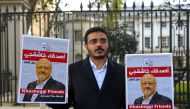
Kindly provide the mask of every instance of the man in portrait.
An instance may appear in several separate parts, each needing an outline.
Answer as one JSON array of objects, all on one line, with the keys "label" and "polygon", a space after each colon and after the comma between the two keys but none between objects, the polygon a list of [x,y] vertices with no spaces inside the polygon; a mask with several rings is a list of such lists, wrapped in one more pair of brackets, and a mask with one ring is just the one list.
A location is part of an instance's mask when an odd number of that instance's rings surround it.
[{"label": "man in portrait", "polygon": [[[36,74],[38,79],[35,81],[29,83],[27,87],[28,90],[33,90],[31,89],[47,91],[48,89],[48,93],[43,94],[35,93],[28,93],[24,95],[23,101],[41,102],[64,102],[65,100],[65,93],[64,94],[63,92],[65,92],[65,86],[64,84],[52,78],[52,64],[49,59],[45,58],[40,58],[36,63]],[[62,91],[62,92],[61,94],[60,91]],[[51,93],[52,92],[54,93]]]},{"label": "man in portrait", "polygon": [[151,74],[146,74],[142,76],[141,81],[141,89],[143,93],[143,96],[140,97],[135,100],[134,104],[172,104],[172,100],[169,98],[165,96],[161,95],[157,92],[157,85],[156,78]]}]

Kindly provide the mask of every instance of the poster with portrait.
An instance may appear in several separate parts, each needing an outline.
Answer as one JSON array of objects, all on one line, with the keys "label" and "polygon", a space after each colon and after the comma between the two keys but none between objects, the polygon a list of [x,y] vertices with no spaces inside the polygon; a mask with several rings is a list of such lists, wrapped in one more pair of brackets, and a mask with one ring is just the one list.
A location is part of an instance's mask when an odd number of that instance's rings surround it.
[{"label": "poster with portrait", "polygon": [[44,37],[28,35],[23,35],[22,38],[22,42],[20,68],[19,84],[18,95],[17,99],[18,103],[40,103],[63,104],[67,103],[68,97],[68,67],[69,45],[69,40],[67,39]]},{"label": "poster with portrait", "polygon": [[174,109],[174,105],[173,76],[173,71],[172,54],[170,53],[157,53],[153,54],[126,54],[125,57],[125,61],[126,91],[126,109]]}]

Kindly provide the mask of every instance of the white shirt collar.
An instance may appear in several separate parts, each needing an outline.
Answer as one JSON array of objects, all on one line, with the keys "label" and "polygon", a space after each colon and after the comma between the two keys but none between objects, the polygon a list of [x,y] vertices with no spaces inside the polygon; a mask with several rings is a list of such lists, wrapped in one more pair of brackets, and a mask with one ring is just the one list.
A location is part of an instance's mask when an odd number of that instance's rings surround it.
[{"label": "white shirt collar", "polygon": [[[108,58],[101,69],[98,69],[101,71],[106,68],[107,68],[108,60]],[[90,58],[89,58],[91,66],[93,67],[91,68],[97,69],[97,67]]]},{"label": "white shirt collar", "polygon": [[91,67],[92,67],[92,70],[95,78],[98,86],[100,90],[102,86],[102,85],[104,81],[104,80],[107,70],[108,58],[101,69],[97,69],[97,66],[92,62],[93,61],[89,59]]}]

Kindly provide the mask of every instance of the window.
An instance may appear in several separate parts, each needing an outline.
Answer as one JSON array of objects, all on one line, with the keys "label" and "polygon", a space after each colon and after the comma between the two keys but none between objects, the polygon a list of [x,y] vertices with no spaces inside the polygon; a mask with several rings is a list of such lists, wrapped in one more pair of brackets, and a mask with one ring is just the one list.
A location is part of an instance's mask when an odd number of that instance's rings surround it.
[{"label": "window", "polygon": [[183,36],[182,35],[178,35],[178,45],[179,47],[183,47],[184,43],[183,45]]},{"label": "window", "polygon": [[81,33],[83,33],[79,30],[75,30],[74,33],[75,41],[81,41],[81,37],[82,37]]},{"label": "window", "polygon": [[150,22],[145,22],[145,28],[150,28]]},{"label": "window", "polygon": [[150,39],[151,38],[147,37],[145,39],[145,46],[146,48],[150,48]]},{"label": "window", "polygon": [[161,22],[161,27],[166,27],[166,22]]},{"label": "window", "polygon": [[158,37],[158,46],[161,47],[161,43],[163,48],[168,48],[169,46],[170,41],[169,43],[169,37],[165,37],[167,36],[163,37]]}]

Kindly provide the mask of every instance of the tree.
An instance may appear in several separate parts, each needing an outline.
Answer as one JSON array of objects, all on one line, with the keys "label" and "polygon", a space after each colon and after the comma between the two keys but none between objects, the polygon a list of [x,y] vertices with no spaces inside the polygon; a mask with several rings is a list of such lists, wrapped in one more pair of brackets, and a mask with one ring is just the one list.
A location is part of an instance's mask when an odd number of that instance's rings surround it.
[{"label": "tree", "polygon": [[138,43],[136,39],[137,34],[136,36],[135,32],[129,32],[133,34],[129,34],[126,29],[128,27],[126,24],[122,25],[118,25],[118,19],[117,19],[121,14],[121,12],[117,11],[122,9],[122,0],[101,0],[98,2],[99,0],[94,0],[96,1],[92,2],[93,5],[91,6],[98,6],[98,4],[99,2],[100,7],[106,5],[107,11],[107,15],[104,16],[104,20],[106,25],[104,25],[105,29],[107,30],[109,35],[110,35],[110,56],[112,59],[117,61],[118,59],[122,64],[124,61],[124,57],[126,53],[131,54],[131,53],[135,53],[137,51],[137,47]]},{"label": "tree", "polygon": [[93,1],[91,0],[92,4],[92,7],[97,6],[98,2],[100,3],[100,7],[104,7],[103,6],[108,4],[111,6],[107,9],[110,10],[120,10],[122,7],[122,0],[95,0]]},{"label": "tree", "polygon": [[122,12],[117,12],[117,10],[121,10],[122,8],[122,0],[96,0],[92,1],[91,5],[92,7],[100,5],[100,7],[106,6],[107,10],[107,14],[103,17],[106,17],[104,18],[107,23],[106,23],[109,28],[113,27],[117,27],[118,23],[117,25],[118,21],[117,23],[117,15],[118,17],[121,13]]},{"label": "tree", "polygon": [[117,61],[119,59],[120,62],[123,63],[124,63],[124,57],[126,53],[129,54],[136,53],[137,49],[138,41],[136,39],[137,35],[132,34],[128,34],[126,30],[127,26],[128,25],[120,25],[122,26],[115,28],[113,28],[103,27],[107,29],[108,33],[110,36],[110,56],[113,60]]},{"label": "tree", "polygon": [[[32,25],[31,29],[32,28],[40,27],[37,25],[42,25],[44,26],[44,30],[40,30],[40,32],[37,31],[37,32],[32,31],[32,34],[36,35],[47,36],[53,36],[57,37],[57,34],[54,34],[55,30],[56,27],[57,29],[57,24],[56,26],[55,22],[59,14],[58,11],[60,11],[59,5],[61,1],[62,0],[55,0],[57,1],[51,0],[30,0],[29,2],[31,5],[31,7],[29,11],[30,12],[32,13],[28,13],[27,20],[29,21],[27,25],[28,27],[27,26],[28,30],[31,25]],[[43,12],[52,12],[50,11],[55,11],[50,14],[49,13],[47,14],[43,14]],[[41,13],[36,13],[36,12],[40,12]],[[32,30],[34,30],[33,28]],[[49,26],[46,26],[47,25]]]},{"label": "tree", "polygon": [[126,53],[135,53],[137,50],[137,46],[138,42],[136,40],[136,36],[135,32],[129,32],[133,34],[128,34],[126,30],[127,26],[128,25],[120,25],[118,24],[119,19],[117,18],[121,17],[122,13],[121,12],[123,11],[118,11],[122,9],[122,0],[91,0],[91,2],[89,2],[89,6],[88,4],[89,9],[96,7],[98,8],[98,10],[105,5],[107,10],[106,13],[103,13],[103,20],[102,24],[103,26],[107,31],[110,36],[110,58],[114,59],[112,60],[118,61],[118,60],[123,63],[124,61],[124,57]]}]

